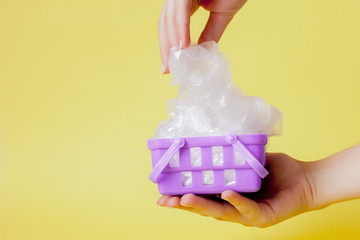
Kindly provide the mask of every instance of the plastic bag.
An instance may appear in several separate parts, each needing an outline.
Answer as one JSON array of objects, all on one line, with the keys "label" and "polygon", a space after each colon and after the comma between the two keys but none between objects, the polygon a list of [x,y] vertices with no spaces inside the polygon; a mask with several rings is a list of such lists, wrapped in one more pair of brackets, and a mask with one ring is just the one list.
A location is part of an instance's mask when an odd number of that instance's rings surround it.
[{"label": "plastic bag", "polygon": [[228,61],[227,57],[218,51],[218,45],[214,42],[207,42],[200,45],[194,45],[182,50],[172,48],[169,59],[169,68],[173,76],[171,84],[179,86],[177,99],[168,100],[167,107],[170,118],[165,121],[160,123],[156,131],[155,138],[162,138],[185,137],[200,136],[215,136],[231,134],[257,134],[280,135],[282,126],[282,113],[276,108],[271,105],[267,104],[265,100],[259,97],[252,96],[248,96],[243,92],[233,83]]}]

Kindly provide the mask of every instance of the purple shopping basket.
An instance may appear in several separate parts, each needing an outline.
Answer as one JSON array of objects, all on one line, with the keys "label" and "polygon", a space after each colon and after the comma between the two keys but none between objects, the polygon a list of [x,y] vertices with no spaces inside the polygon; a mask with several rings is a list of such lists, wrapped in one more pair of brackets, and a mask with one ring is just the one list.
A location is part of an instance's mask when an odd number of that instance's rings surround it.
[{"label": "purple shopping basket", "polygon": [[[200,194],[217,194],[227,190],[232,190],[238,192],[255,192],[259,190],[261,186],[261,179],[267,176],[268,172],[264,167],[266,160],[266,156],[265,147],[267,143],[267,135],[263,134],[255,134],[253,135],[234,135],[220,136],[196,137],[165,139],[152,139],[148,140],[148,147],[151,151],[153,169],[149,177],[150,180],[158,184],[159,192],[164,195],[181,195],[189,193]],[[222,148],[222,161],[220,165],[213,162],[213,148]],[[196,165],[191,161],[192,149],[196,148],[201,152],[201,163]],[[191,179],[191,184],[185,185],[182,179],[185,176]],[[226,182],[226,176],[232,172],[234,181]],[[177,165],[171,165],[171,161],[177,156],[178,161]],[[211,183],[205,181],[209,174],[213,177]],[[235,154],[237,159],[241,158],[244,161],[235,161]]]}]

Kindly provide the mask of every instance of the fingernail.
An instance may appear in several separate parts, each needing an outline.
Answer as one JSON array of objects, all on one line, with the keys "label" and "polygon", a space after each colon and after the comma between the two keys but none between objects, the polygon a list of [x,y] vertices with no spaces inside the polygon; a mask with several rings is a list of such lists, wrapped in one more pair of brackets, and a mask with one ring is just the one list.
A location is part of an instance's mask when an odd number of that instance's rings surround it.
[{"label": "fingernail", "polygon": [[224,196],[224,194],[221,194],[221,198],[224,200],[228,201],[229,200],[228,196]]},{"label": "fingernail", "polygon": [[179,42],[179,46],[181,50],[183,46],[182,44],[182,40],[180,38]]},{"label": "fingernail", "polygon": [[180,202],[180,205],[187,207],[191,207],[190,206],[188,203],[184,202]]},{"label": "fingernail", "polygon": [[162,65],[162,72],[164,75],[165,71],[165,67],[163,63]]}]

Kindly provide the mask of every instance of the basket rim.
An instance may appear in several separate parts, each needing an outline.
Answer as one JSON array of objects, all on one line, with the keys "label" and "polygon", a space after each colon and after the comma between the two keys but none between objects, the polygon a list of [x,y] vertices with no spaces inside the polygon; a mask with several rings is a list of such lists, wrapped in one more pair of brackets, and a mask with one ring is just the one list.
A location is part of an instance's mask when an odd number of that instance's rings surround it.
[{"label": "basket rim", "polygon": [[[201,147],[222,146],[226,146],[231,145],[226,140],[226,136],[212,136],[190,137],[184,137],[186,144],[182,147]],[[241,142],[246,145],[263,145],[267,144],[268,140],[268,134],[244,134],[242,135],[236,135]],[[152,138],[147,141],[148,148],[152,150],[156,149],[160,149],[169,148],[173,142],[175,138]]]}]

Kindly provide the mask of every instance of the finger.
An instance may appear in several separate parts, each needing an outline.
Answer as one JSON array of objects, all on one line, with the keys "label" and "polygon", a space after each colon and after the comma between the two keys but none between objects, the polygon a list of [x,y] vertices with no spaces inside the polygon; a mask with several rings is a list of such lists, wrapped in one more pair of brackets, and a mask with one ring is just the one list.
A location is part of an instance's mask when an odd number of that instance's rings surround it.
[{"label": "finger", "polygon": [[158,23],[159,41],[161,55],[162,63],[162,72],[163,74],[168,73],[168,58],[170,46],[169,40],[168,40],[166,28],[165,23],[165,4],[163,8],[164,9],[162,9]]},{"label": "finger", "polygon": [[233,191],[229,190],[222,192],[221,198],[227,201],[231,204],[244,216],[250,220],[250,221],[255,223],[261,220],[260,218],[262,215],[260,206],[254,201],[243,196]]},{"label": "finger", "polygon": [[185,210],[192,212],[191,208],[182,206],[180,204],[180,200],[181,198],[177,196],[161,196],[158,201],[157,204],[160,206],[172,208],[175,208]]},{"label": "finger", "polygon": [[180,205],[186,207],[190,208],[189,211],[205,216],[209,216],[219,220],[222,220],[234,222],[239,222],[246,226],[250,225],[249,221],[244,217],[231,205],[224,202],[222,203],[218,202],[191,194],[187,194],[181,198]]},{"label": "finger", "polygon": [[233,18],[234,17],[234,13],[233,13],[212,12],[211,12],[207,23],[198,41],[199,44],[203,42],[212,41],[218,42],[220,39],[226,28]]},{"label": "finger", "polygon": [[180,207],[180,197],[176,196],[173,196],[167,199],[167,201],[166,206],[170,208],[173,208]]},{"label": "finger", "polygon": [[171,196],[161,196],[157,202],[158,205],[161,206],[166,206],[166,204],[168,200]]},{"label": "finger", "polygon": [[187,207],[191,207],[192,209],[193,210],[202,215],[217,217],[221,217],[225,214],[223,205],[217,202],[205,198],[199,197],[193,194],[185,194],[181,199],[180,205]]},{"label": "finger", "polygon": [[181,207],[180,204],[180,197],[176,196],[161,196],[158,201],[157,204],[161,206],[166,206],[170,208],[174,208]]},{"label": "finger", "polygon": [[189,46],[191,41],[190,38],[190,13],[192,6],[192,1],[190,0],[182,0],[176,2],[176,9],[177,13],[175,19],[176,17],[176,26],[178,31],[179,45],[181,49],[185,48]]},{"label": "finger", "polygon": [[179,39],[178,32],[176,26],[176,14],[178,14],[176,9],[175,0],[167,0],[165,3],[165,15],[164,15],[166,31],[167,33],[167,37],[170,43],[170,48],[179,45]]}]

